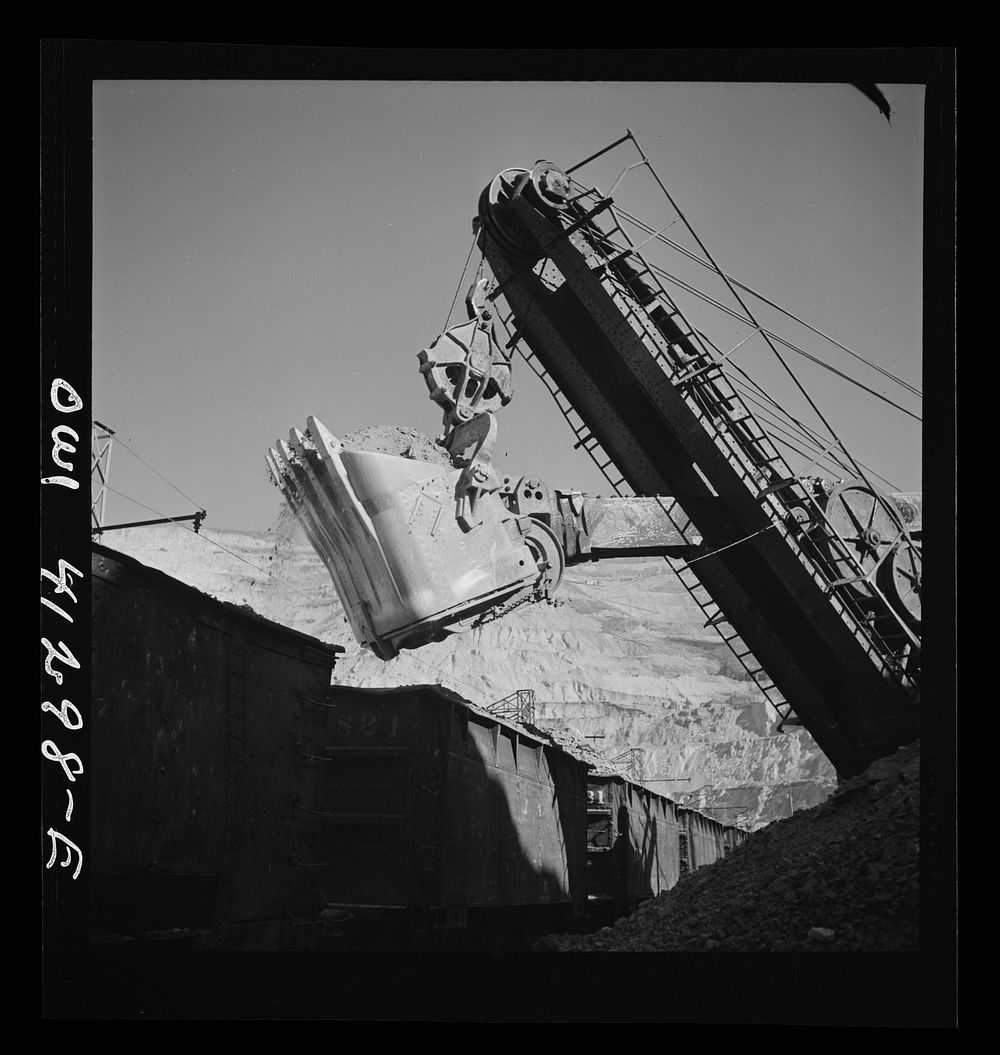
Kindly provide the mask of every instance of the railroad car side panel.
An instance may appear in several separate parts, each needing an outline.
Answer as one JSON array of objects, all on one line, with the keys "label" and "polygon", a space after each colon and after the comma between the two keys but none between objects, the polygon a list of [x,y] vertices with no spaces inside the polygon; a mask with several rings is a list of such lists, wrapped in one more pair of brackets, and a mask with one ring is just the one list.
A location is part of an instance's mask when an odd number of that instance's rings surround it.
[{"label": "railroad car side panel", "polygon": [[577,845],[582,839],[583,800],[582,763],[478,712],[456,707],[452,724],[447,811],[447,850],[445,860],[445,889],[448,906],[484,907],[562,903],[582,897],[582,855]]},{"label": "railroad car side panel", "polygon": [[[310,856],[309,832],[295,823],[292,797],[316,798],[319,784],[299,766],[295,749],[317,750],[322,740],[322,720],[302,709],[301,696],[321,696],[329,682],[337,650],[216,600],[105,547],[93,547],[92,631],[93,763],[92,772],[92,928],[95,933],[132,933],[172,929],[216,930],[216,938],[225,942],[224,928],[241,922],[275,920],[286,930],[290,918],[315,914],[315,891],[299,863]],[[246,927],[236,943],[256,943]],[[285,933],[281,943],[294,946],[299,940]]]},{"label": "railroad car side panel", "polygon": [[168,602],[117,562],[105,558],[94,560],[92,598],[92,740],[93,744],[91,866],[94,875],[140,873],[163,868],[167,873],[216,875],[221,871],[226,830],[229,730],[225,703],[229,689],[230,635],[225,627],[204,622],[196,611]]},{"label": "railroad car side panel", "polygon": [[297,808],[315,803],[321,792],[321,777],[308,759],[323,746],[325,717],[302,699],[320,697],[329,683],[331,667],[310,650],[266,636],[254,624],[245,629],[236,624],[232,637],[228,707],[229,720],[228,853],[223,894],[231,897],[225,915],[234,920],[283,920],[301,916],[314,917],[320,903],[312,865],[319,850],[319,836],[310,816]]},{"label": "railroad car side panel", "polygon": [[679,854],[678,831],[674,803],[635,784],[625,784],[630,805],[629,814],[629,840],[630,860],[628,893],[632,904],[652,897],[673,886],[679,878]]},{"label": "railroad car side panel", "polygon": [[323,833],[327,903],[387,909],[407,909],[441,903],[441,802],[447,792],[445,757],[448,705],[418,688],[402,691],[353,689],[336,685],[330,690],[324,768],[323,806],[319,820]]},{"label": "railroad car side panel", "polygon": [[548,748],[543,751],[543,755],[548,755],[550,772],[554,777],[555,796],[548,812],[558,820],[552,830],[558,839],[558,859],[566,862],[566,890],[577,914],[584,909],[586,902],[587,775],[590,766],[565,751]]},{"label": "railroad car side panel", "polygon": [[723,839],[724,826],[694,811],[684,811],[691,868],[696,869],[712,863],[722,857],[725,853]]},{"label": "railroad car side panel", "polygon": [[592,777],[589,783],[588,894],[596,898],[616,900],[624,911],[674,885],[680,877],[680,834],[675,803],[640,786],[617,777]]}]

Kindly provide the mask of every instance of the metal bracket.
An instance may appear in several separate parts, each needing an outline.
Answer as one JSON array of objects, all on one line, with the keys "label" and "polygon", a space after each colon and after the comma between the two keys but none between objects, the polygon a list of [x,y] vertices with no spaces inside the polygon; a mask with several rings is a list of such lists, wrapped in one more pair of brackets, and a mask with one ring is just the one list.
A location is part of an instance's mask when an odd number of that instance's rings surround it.
[{"label": "metal bracket", "polygon": [[596,216],[608,209],[613,203],[609,196],[600,201],[597,205],[578,220],[562,231],[542,247],[544,254],[556,243],[567,239],[578,230],[586,226]]},{"label": "metal bracket", "polygon": [[500,483],[491,462],[497,434],[497,423],[493,414],[483,413],[456,427],[447,437],[446,446],[454,464],[463,470],[456,484],[456,519],[465,530],[470,530],[483,520],[476,509],[481,495],[500,489]]},{"label": "metal bracket", "polygon": [[108,531],[144,526],[149,526],[190,521],[194,521],[194,531],[198,533],[207,513],[204,509],[194,514],[172,517],[166,517],[150,520],[95,527],[91,529],[92,535],[100,535]]}]

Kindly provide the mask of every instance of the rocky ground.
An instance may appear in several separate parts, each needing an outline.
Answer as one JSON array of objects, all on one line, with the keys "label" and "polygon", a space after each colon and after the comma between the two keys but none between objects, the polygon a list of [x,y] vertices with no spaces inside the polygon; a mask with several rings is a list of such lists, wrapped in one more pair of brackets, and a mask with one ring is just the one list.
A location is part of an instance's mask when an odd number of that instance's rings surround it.
[{"label": "rocky ground", "polygon": [[539,940],[535,951],[578,952],[696,952],[700,951],[867,952],[912,951],[918,950],[920,753],[918,743],[872,765],[865,773],[843,784],[825,803],[759,830],[723,860],[684,877],[674,888],[643,904],[631,917],[590,935],[554,935]]}]

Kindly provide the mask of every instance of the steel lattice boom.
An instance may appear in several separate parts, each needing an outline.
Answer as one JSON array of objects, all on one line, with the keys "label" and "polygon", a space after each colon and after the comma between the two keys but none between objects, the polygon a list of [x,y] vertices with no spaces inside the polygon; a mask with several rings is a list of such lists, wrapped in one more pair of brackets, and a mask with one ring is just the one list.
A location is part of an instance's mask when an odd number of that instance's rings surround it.
[{"label": "steel lattice boom", "polygon": [[578,437],[619,494],[673,496],[705,543],[677,569],[706,614],[785,718],[799,717],[841,773],[850,774],[918,735],[916,677],[919,667],[919,533],[899,505],[862,481],[833,490],[817,479],[794,474],[728,380],[721,356],[692,328],[619,223],[612,198],[593,188],[583,190],[552,164],[543,161],[530,169],[507,169],[495,178],[480,197],[479,244],[496,282],[491,298],[512,339],[555,397]]}]

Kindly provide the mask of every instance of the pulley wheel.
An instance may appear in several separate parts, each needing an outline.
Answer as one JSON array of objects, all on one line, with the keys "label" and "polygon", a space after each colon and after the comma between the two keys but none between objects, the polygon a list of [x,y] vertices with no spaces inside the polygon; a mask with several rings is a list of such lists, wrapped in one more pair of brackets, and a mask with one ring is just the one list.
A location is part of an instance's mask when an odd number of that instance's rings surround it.
[{"label": "pulley wheel", "polygon": [[900,536],[902,525],[889,506],[887,500],[864,484],[853,482],[837,485],[830,494],[825,507],[826,520],[836,535],[837,539],[825,539],[823,546],[829,560],[829,575],[831,579],[862,579],[851,583],[852,588],[865,595],[872,595],[871,583],[866,581],[889,555]]},{"label": "pulley wheel", "polygon": [[921,620],[922,547],[920,543],[921,532],[915,531],[897,547],[880,570],[877,580],[895,610],[914,629],[919,628]]},{"label": "pulley wheel", "polygon": [[536,164],[532,171],[531,178],[531,184],[539,202],[543,205],[559,210],[565,210],[568,206],[568,201],[571,191],[571,185],[569,177],[559,168],[547,161],[543,161]]},{"label": "pulley wheel", "polygon": [[565,568],[565,555],[563,549],[556,536],[549,527],[539,520],[529,518],[529,528],[524,540],[535,556],[540,571],[547,569],[550,582],[549,593],[555,592],[561,582]]},{"label": "pulley wheel", "polygon": [[483,191],[479,200],[479,215],[484,229],[505,256],[526,262],[538,261],[541,254],[532,236],[516,219],[498,213],[497,209],[510,201],[518,184],[530,180],[530,170],[519,168],[503,170]]}]

